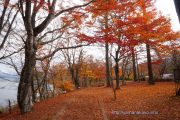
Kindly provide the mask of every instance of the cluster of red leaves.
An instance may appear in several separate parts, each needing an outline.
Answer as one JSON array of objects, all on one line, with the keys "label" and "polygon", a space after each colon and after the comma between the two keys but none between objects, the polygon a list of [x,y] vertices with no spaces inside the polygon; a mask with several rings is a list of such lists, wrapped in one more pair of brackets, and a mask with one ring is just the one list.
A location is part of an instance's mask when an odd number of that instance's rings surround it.
[{"label": "cluster of red leaves", "polygon": [[[43,101],[39,103],[35,104],[34,110],[31,112],[22,116],[16,108],[12,114],[4,114],[0,115],[0,120],[48,120],[46,119],[53,120],[101,120],[105,117],[111,120],[170,120],[176,120],[180,119],[180,113],[179,115],[180,109],[180,98],[174,96],[175,92],[174,87],[174,83],[170,82],[162,82],[156,83],[153,87],[144,82],[138,83],[128,82],[125,86],[121,87],[121,89],[117,91],[117,99],[115,102],[113,99],[113,93],[111,88],[98,87],[84,89],[69,93],[65,95],[61,95],[51,99]],[[151,115],[136,115],[112,114],[112,111],[126,112],[131,111],[138,112],[136,111],[146,112],[157,111],[159,114]]]},{"label": "cluster of red leaves", "polygon": [[[131,46],[130,48],[143,43],[148,43],[150,46],[155,47],[161,47],[165,48],[163,44],[165,42],[175,40],[179,37],[179,33],[172,30],[171,27],[170,19],[160,14],[153,4],[155,4],[153,0],[146,0],[146,2],[143,0],[137,0],[133,1],[125,0],[121,0],[121,2],[114,0],[99,0],[94,2],[90,5],[86,7],[86,10],[92,14],[92,21],[94,17],[95,18],[99,20],[100,26],[98,27],[98,31],[95,31],[96,35],[94,37],[90,37],[83,34],[84,35],[78,35],[81,37],[77,37],[82,41],[86,41],[92,43],[99,42],[103,43],[105,42],[114,43],[121,46],[125,47],[126,46]],[[89,25],[93,27],[93,22],[87,22],[89,27]],[[125,43],[121,42],[123,41],[128,41]],[[124,37],[119,37],[122,36]]]}]

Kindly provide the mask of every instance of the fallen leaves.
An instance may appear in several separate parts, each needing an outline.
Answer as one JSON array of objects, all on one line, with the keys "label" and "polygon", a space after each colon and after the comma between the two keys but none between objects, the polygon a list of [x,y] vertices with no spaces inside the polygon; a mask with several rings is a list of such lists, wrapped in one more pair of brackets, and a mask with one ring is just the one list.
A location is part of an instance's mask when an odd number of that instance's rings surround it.
[{"label": "fallen leaves", "polygon": [[[176,120],[180,119],[180,97],[175,97],[174,83],[170,82],[159,82],[152,86],[151,86],[144,82],[138,83],[128,82],[127,85],[121,87],[121,89],[117,91],[117,99],[115,102],[113,99],[113,92],[111,88],[99,87],[87,88],[68,93],[69,94],[64,94],[48,100],[41,101],[40,103],[36,103],[33,111],[29,113],[24,115],[20,115],[18,109],[13,110],[13,114],[4,114],[0,115],[0,120],[52,120],[56,119],[63,120],[103,120],[103,113],[110,120],[150,120]],[[99,99],[103,104],[103,108],[98,104]],[[113,111],[119,112],[120,114],[112,114]],[[159,114],[143,114],[146,113],[153,113],[155,112]],[[133,113],[131,114],[122,114],[123,113]],[[144,113],[142,114],[134,114],[136,113]],[[104,113],[101,112],[104,111]]]}]

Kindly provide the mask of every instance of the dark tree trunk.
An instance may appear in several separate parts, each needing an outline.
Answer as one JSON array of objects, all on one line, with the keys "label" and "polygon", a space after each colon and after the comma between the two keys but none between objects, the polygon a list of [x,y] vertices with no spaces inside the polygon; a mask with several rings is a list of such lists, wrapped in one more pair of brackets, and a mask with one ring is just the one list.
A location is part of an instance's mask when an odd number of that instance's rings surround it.
[{"label": "dark tree trunk", "polygon": [[68,68],[70,69],[71,77],[73,83],[75,86],[75,82],[74,69],[72,68]]},{"label": "dark tree trunk", "polygon": [[71,67],[70,70],[72,81],[76,88],[76,89],[79,88],[80,84],[79,83],[79,78],[77,77],[79,77],[77,68],[75,71],[75,69]]},{"label": "dark tree trunk", "polygon": [[120,62],[119,54],[120,46],[118,46],[118,48],[115,53],[115,58],[114,59],[115,63],[114,72],[115,70],[116,82],[116,89],[119,89],[120,88],[119,83],[119,60]]},{"label": "dark tree trunk", "polygon": [[109,45],[106,41],[105,48],[106,54],[105,52],[106,56],[105,55],[106,58],[106,86],[109,87],[110,87],[110,71],[109,58]]},{"label": "dark tree trunk", "polygon": [[136,67],[136,63],[135,56],[134,49],[133,47],[132,53],[132,57],[133,67],[133,72],[134,80],[136,83],[137,79],[137,74]]},{"label": "dark tree trunk", "polygon": [[76,88],[79,88],[80,87],[79,80],[79,71],[81,67],[80,62],[78,66],[76,69]]},{"label": "dark tree trunk", "polygon": [[75,86],[77,90],[79,87],[79,81],[76,77],[75,82]]},{"label": "dark tree trunk", "polygon": [[75,86],[77,90],[80,86],[79,83],[79,77],[77,72],[74,82],[75,80]]},{"label": "dark tree trunk", "polygon": [[122,67],[122,77],[121,75],[122,79],[122,85],[126,84],[125,83],[125,73],[124,64]]},{"label": "dark tree trunk", "polygon": [[[36,102],[36,92],[34,87],[34,80],[32,80],[32,82],[31,82],[31,89],[32,89],[32,101],[34,103]],[[33,78],[32,78],[33,79]]]},{"label": "dark tree trunk", "polygon": [[114,70],[115,69],[116,82],[116,89],[117,89],[121,88],[119,86],[119,65],[117,60],[116,59],[115,63],[116,61],[115,66]]},{"label": "dark tree trunk", "polygon": [[[109,53],[109,49],[108,38],[107,40],[108,33],[105,33],[106,38],[105,49],[105,53],[106,67],[106,87],[110,87],[111,85],[111,81],[110,66]],[[108,12],[106,12],[105,15],[105,28],[108,29]],[[108,4],[108,0],[106,0],[106,4]]]},{"label": "dark tree trunk", "polygon": [[122,67],[122,85],[125,85],[125,76],[126,66],[126,62],[125,58],[123,58]]},{"label": "dark tree trunk", "polygon": [[180,0],[174,0],[174,5],[175,3],[176,11],[180,22]]},{"label": "dark tree trunk", "polygon": [[[23,19],[25,27],[27,33],[27,37],[25,43],[25,62],[21,72],[19,86],[18,85],[18,90],[17,97],[18,105],[22,114],[32,110],[32,90],[31,86],[33,78],[33,74],[35,67],[36,61],[37,41],[34,35],[33,29],[31,21],[31,2],[26,2],[25,8],[26,8],[25,12],[25,16],[23,16]],[[21,0],[20,2],[22,2]]]},{"label": "dark tree trunk", "polygon": [[146,44],[147,56],[148,72],[148,77],[149,75],[148,83],[152,85],[154,84],[153,74],[152,67],[151,56],[150,49],[150,45],[148,44]]},{"label": "dark tree trunk", "polygon": [[33,72],[35,67],[36,61],[36,47],[34,45],[34,39],[33,34],[31,34],[32,33],[34,33],[30,31],[30,33],[30,34],[28,34],[25,47],[25,62],[21,73],[20,80],[18,88],[18,92],[17,97],[19,108],[20,106],[21,113],[25,113],[29,111],[31,111],[32,105],[32,91],[31,87],[33,76]]}]

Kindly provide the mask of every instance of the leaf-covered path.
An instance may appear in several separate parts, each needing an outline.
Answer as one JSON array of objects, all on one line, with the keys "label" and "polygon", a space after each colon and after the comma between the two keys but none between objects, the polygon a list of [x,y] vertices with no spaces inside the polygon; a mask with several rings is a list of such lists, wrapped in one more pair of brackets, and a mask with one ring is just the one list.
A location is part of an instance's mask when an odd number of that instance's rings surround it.
[{"label": "leaf-covered path", "polygon": [[81,89],[67,94],[60,95],[54,98],[40,102],[40,103],[35,104],[33,111],[25,115],[21,116],[16,108],[12,114],[6,114],[0,115],[0,120],[180,120],[180,98],[174,96],[174,84],[169,82],[164,83],[157,83],[153,86],[150,86],[145,83],[129,83],[125,86],[121,87],[121,89],[117,91],[117,100],[114,102],[113,97],[112,88],[97,87]]}]

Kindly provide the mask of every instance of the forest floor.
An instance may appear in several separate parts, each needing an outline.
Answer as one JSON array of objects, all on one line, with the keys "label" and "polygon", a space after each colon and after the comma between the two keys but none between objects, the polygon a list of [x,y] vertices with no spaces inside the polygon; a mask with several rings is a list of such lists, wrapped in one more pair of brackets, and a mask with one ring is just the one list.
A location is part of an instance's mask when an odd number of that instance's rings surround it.
[{"label": "forest floor", "polygon": [[33,111],[29,113],[21,116],[18,109],[14,109],[11,114],[5,113],[0,115],[0,120],[180,120],[180,97],[175,97],[175,88],[174,83],[170,82],[158,82],[154,85],[151,86],[144,82],[139,83],[129,82],[128,81],[127,85],[121,87],[121,89],[117,91],[117,98],[115,101],[113,96],[113,92],[111,88],[101,87],[94,87],[86,88],[78,90],[65,94],[60,95],[55,97],[35,104]]}]

